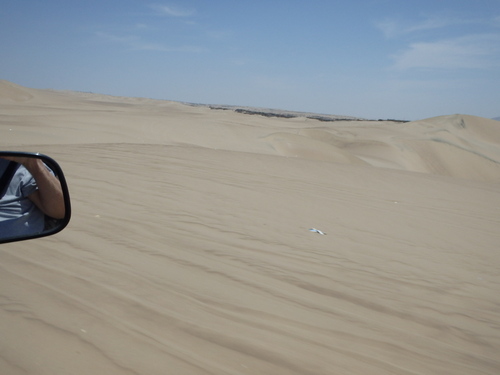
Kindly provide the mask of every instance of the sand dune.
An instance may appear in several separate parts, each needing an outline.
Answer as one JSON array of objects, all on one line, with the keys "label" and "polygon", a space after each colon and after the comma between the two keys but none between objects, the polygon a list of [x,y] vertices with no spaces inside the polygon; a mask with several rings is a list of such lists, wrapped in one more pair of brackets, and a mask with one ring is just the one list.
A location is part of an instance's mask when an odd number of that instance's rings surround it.
[{"label": "sand dune", "polygon": [[[0,81],[0,149],[44,152],[58,160],[66,173],[71,190],[74,214],[69,227],[59,235],[39,240],[3,245],[0,251],[0,374],[473,374],[499,374],[500,341],[500,251],[500,128],[497,121],[462,115],[445,116],[408,123],[384,121],[346,121],[324,122],[304,117],[286,118],[252,115],[166,101],[30,89]],[[327,235],[309,232],[316,227]]]}]

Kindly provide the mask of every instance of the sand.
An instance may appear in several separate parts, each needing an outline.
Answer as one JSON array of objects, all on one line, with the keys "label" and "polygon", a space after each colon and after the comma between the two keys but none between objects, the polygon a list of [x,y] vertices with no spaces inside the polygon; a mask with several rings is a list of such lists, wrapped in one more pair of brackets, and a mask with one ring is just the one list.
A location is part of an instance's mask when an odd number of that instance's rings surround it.
[{"label": "sand", "polygon": [[[293,118],[266,117],[167,101],[31,89],[0,81],[0,149],[42,152],[57,159],[65,172],[72,196],[73,218],[64,232],[44,239],[0,245],[0,375],[35,374],[148,374],[230,374],[500,374],[500,122],[466,115],[449,115],[407,123],[384,121],[319,121],[300,116]],[[313,227],[327,234],[310,232]]]}]

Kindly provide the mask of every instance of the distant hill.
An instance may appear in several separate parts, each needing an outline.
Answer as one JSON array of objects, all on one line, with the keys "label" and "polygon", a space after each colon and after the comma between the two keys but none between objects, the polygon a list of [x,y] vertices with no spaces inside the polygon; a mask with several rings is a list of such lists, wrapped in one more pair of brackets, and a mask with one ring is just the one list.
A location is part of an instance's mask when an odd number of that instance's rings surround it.
[{"label": "distant hill", "polygon": [[493,120],[495,120],[500,121],[500,117],[497,117],[493,118]]}]

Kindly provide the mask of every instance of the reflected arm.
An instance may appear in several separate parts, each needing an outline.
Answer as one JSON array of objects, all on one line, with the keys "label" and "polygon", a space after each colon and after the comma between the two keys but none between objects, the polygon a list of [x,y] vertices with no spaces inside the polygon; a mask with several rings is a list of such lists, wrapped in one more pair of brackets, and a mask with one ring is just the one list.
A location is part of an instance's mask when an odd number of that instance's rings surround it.
[{"label": "reflected arm", "polygon": [[60,182],[55,176],[50,173],[41,160],[34,158],[26,158],[19,162],[21,162],[34,178],[39,189],[28,197],[41,210],[47,215],[56,219],[62,219],[65,215],[65,207],[63,194]]}]

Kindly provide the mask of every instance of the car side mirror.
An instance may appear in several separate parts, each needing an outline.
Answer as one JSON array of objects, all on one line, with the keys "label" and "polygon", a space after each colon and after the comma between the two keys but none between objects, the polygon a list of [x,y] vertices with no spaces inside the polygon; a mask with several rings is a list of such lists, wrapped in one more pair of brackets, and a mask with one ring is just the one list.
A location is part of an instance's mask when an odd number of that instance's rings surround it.
[{"label": "car side mirror", "polygon": [[37,238],[56,234],[67,226],[71,217],[71,208],[69,190],[62,170],[55,160],[45,155],[35,153],[0,151],[0,244]]}]

